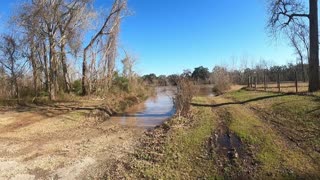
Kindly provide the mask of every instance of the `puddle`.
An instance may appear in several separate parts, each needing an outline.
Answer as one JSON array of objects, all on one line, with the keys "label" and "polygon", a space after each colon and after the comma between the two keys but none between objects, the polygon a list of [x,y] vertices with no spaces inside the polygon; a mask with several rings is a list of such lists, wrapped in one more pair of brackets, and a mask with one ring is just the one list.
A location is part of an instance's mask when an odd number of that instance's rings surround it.
[{"label": "puddle", "polygon": [[213,85],[199,85],[199,90],[197,94],[199,96],[205,97],[209,96],[210,97],[215,96],[215,95],[213,91]]},{"label": "puddle", "polygon": [[112,117],[111,120],[121,124],[122,125],[131,127],[152,128],[158,125],[160,125],[165,121],[172,117],[175,113],[175,107],[174,109],[173,99],[175,88],[173,87],[157,87],[156,90],[156,96],[148,98],[145,102],[134,106],[128,109],[124,114]]},{"label": "puddle", "polygon": [[227,127],[224,125],[220,125],[217,130],[214,134],[215,139],[214,139],[212,144],[214,144],[216,148],[216,153],[222,156],[227,157],[225,158],[232,162],[234,158],[235,159],[238,158],[243,158],[245,155],[245,153],[242,142],[241,142],[239,137],[237,137],[234,133],[229,131],[228,127]]}]

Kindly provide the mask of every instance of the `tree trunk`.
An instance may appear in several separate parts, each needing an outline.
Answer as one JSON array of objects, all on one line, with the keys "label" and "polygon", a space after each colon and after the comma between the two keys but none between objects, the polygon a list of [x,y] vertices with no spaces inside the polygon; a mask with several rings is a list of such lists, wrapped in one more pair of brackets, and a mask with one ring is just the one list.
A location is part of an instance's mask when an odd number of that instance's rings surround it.
[{"label": "tree trunk", "polygon": [[318,0],[309,0],[310,13],[309,13],[310,33],[310,47],[309,68],[309,92],[313,92],[318,90],[320,89],[319,76],[319,49],[318,28],[318,9],[317,4],[318,6]]},{"label": "tree trunk", "polygon": [[295,83],[296,93],[298,93],[298,81],[297,70],[295,70]]},{"label": "tree trunk", "polygon": [[65,45],[63,44],[62,43],[61,47],[60,51],[61,50],[60,54],[61,52],[61,60],[63,71],[63,78],[65,87],[65,91],[68,93],[70,93],[70,82],[68,72],[66,61]]},{"label": "tree trunk", "polygon": [[304,65],[303,60],[301,60],[301,64],[302,74],[302,78],[303,82],[306,82],[306,75]]},{"label": "tree trunk", "polygon": [[87,79],[86,72],[87,74],[87,69],[86,54],[86,50],[85,48],[83,56],[83,60],[82,75],[82,95],[87,95],[86,83]]},{"label": "tree trunk", "polygon": [[35,96],[38,96],[38,80],[37,65],[34,52],[34,45],[31,46],[33,46],[31,50],[31,54],[30,58],[32,67],[33,78],[33,82],[34,88]]},{"label": "tree trunk", "polygon": [[300,53],[298,53],[299,55],[301,65],[301,69],[302,81],[305,82],[306,80],[304,66],[303,55]]},{"label": "tree trunk", "polygon": [[281,92],[281,88],[280,90],[281,87],[280,82],[280,74],[278,71],[277,76],[277,84],[278,92]]},{"label": "tree trunk", "polygon": [[264,75],[263,79],[264,83],[264,91],[266,91],[266,72],[264,70]]},{"label": "tree trunk", "polygon": [[45,84],[46,92],[50,93],[49,92],[49,90],[50,86],[49,88],[50,80],[49,76],[48,61],[47,50],[46,45],[47,44],[43,43],[43,51],[44,55],[43,53],[44,65],[44,70],[45,80]]},{"label": "tree trunk", "polygon": [[49,57],[50,63],[49,61],[50,67],[50,83],[49,89],[50,87],[49,96],[50,100],[54,100],[56,99],[57,85],[57,64],[56,60],[54,47],[53,38],[50,37],[49,40],[49,47],[50,45],[49,52]]}]

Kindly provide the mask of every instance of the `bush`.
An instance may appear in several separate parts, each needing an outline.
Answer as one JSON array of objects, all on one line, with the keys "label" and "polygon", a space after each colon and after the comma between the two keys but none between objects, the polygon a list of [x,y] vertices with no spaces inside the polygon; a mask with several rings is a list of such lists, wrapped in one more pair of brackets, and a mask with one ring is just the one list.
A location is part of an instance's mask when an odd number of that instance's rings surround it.
[{"label": "bush", "polygon": [[218,94],[221,94],[230,89],[231,85],[231,80],[228,72],[226,68],[225,67],[221,67],[217,66],[213,68],[212,79],[214,83],[214,86],[213,91]]},{"label": "bush", "polygon": [[179,116],[184,116],[184,117],[188,116],[188,115],[190,108],[190,104],[195,94],[196,94],[197,88],[192,81],[191,81],[186,78],[180,78],[178,82],[177,83],[177,92],[175,96],[174,101],[175,107]]},{"label": "bush", "polygon": [[80,79],[79,80],[75,80],[72,85],[72,90],[75,94],[80,95],[82,92],[82,83]]},{"label": "bush", "polygon": [[129,82],[128,78],[121,76],[120,76],[116,74],[113,80],[113,87],[111,88],[116,88],[114,89],[122,91],[126,92],[129,92],[130,88],[129,87]]}]

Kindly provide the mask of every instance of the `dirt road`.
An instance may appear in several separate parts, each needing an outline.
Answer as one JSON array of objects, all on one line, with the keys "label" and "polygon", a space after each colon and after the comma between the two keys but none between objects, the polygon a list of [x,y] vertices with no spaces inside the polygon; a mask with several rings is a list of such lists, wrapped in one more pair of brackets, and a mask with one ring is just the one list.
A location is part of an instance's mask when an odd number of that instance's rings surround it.
[{"label": "dirt road", "polygon": [[0,179],[83,179],[92,178],[96,179],[121,176],[121,166],[117,166],[120,162],[124,162],[128,154],[132,153],[136,140],[143,131],[140,129],[120,127],[118,124],[89,115],[88,111],[78,111],[46,110],[38,110],[27,108],[20,108],[20,109],[0,111]]}]

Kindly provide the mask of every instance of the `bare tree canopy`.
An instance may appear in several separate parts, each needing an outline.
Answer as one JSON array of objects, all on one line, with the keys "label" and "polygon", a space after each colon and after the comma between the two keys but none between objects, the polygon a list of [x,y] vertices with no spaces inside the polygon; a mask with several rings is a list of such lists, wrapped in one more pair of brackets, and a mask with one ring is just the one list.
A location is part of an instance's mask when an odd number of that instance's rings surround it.
[{"label": "bare tree canopy", "polygon": [[[309,12],[307,11],[306,6],[306,2],[298,0],[269,0],[269,9],[270,17],[268,23],[268,27],[272,33],[276,33],[287,28],[291,28],[294,32],[298,30],[296,29],[302,28],[305,21],[306,20],[301,18],[307,18],[309,21],[309,44],[308,48],[309,52],[309,91],[312,92],[316,91],[320,89],[319,74],[319,51],[318,28],[318,0],[309,0]],[[294,41],[294,46],[297,50],[297,42],[291,35],[291,42]],[[301,50],[299,47],[299,51]]]},{"label": "bare tree canopy", "polygon": [[[33,87],[36,96],[42,91],[46,91],[52,101],[54,100],[59,92],[64,92],[69,93],[72,89],[72,77],[70,70],[75,68],[71,66],[72,59],[78,59],[83,52],[83,68],[82,72],[83,94],[91,93],[92,89],[108,89],[111,85],[114,71],[118,48],[118,40],[121,20],[124,14],[127,4],[126,0],[115,0],[112,5],[108,14],[103,19],[103,24],[99,27],[92,27],[92,25],[100,20],[96,15],[99,13],[94,8],[92,0],[35,0],[31,1],[24,1],[20,4],[17,12],[12,16],[11,21],[21,36],[21,44],[24,44],[24,57],[27,59],[32,71]],[[86,38],[92,33],[93,29],[99,29],[87,43]],[[87,59],[90,58],[90,65],[88,70]],[[74,67],[79,64],[73,64]],[[78,74],[76,78],[80,78]],[[105,83],[107,85],[102,87]]]},{"label": "bare tree canopy", "polygon": [[[83,95],[91,93],[92,89],[91,87],[92,79],[88,78],[87,58],[89,50],[92,50],[93,46],[100,43],[104,47],[100,56],[101,56],[102,60],[101,64],[99,64],[102,69],[102,74],[103,78],[102,79],[101,84],[105,84],[108,86],[102,89],[108,89],[111,85],[114,68],[115,61],[117,50],[117,39],[119,34],[120,26],[120,22],[121,16],[125,11],[127,4],[127,0],[115,0],[112,8],[109,14],[105,19],[99,31],[93,36],[89,42],[85,47],[83,52],[82,83],[82,91]],[[92,52],[92,58],[97,56],[97,52]],[[96,62],[91,61],[91,66],[95,66]],[[106,71],[107,73],[106,78],[104,78]],[[89,91],[88,89],[89,86]]]},{"label": "bare tree canopy", "polygon": [[305,60],[307,60],[309,56],[309,45],[308,41],[309,37],[309,33],[307,25],[305,23],[290,27],[287,33],[287,35],[290,41],[290,45],[294,48],[295,52],[295,53],[298,57],[299,64],[301,65],[301,72],[303,79],[304,83],[306,80],[306,74],[305,70],[304,65]]},{"label": "bare tree canopy", "polygon": [[20,44],[18,44],[18,41],[14,36],[10,35],[2,35],[0,41],[0,65],[5,68],[4,69],[4,70],[7,74],[8,75],[11,88],[11,94],[16,97],[19,97],[19,82],[18,84],[19,79],[23,74],[23,73],[26,63],[25,59],[22,58],[22,49]]}]

